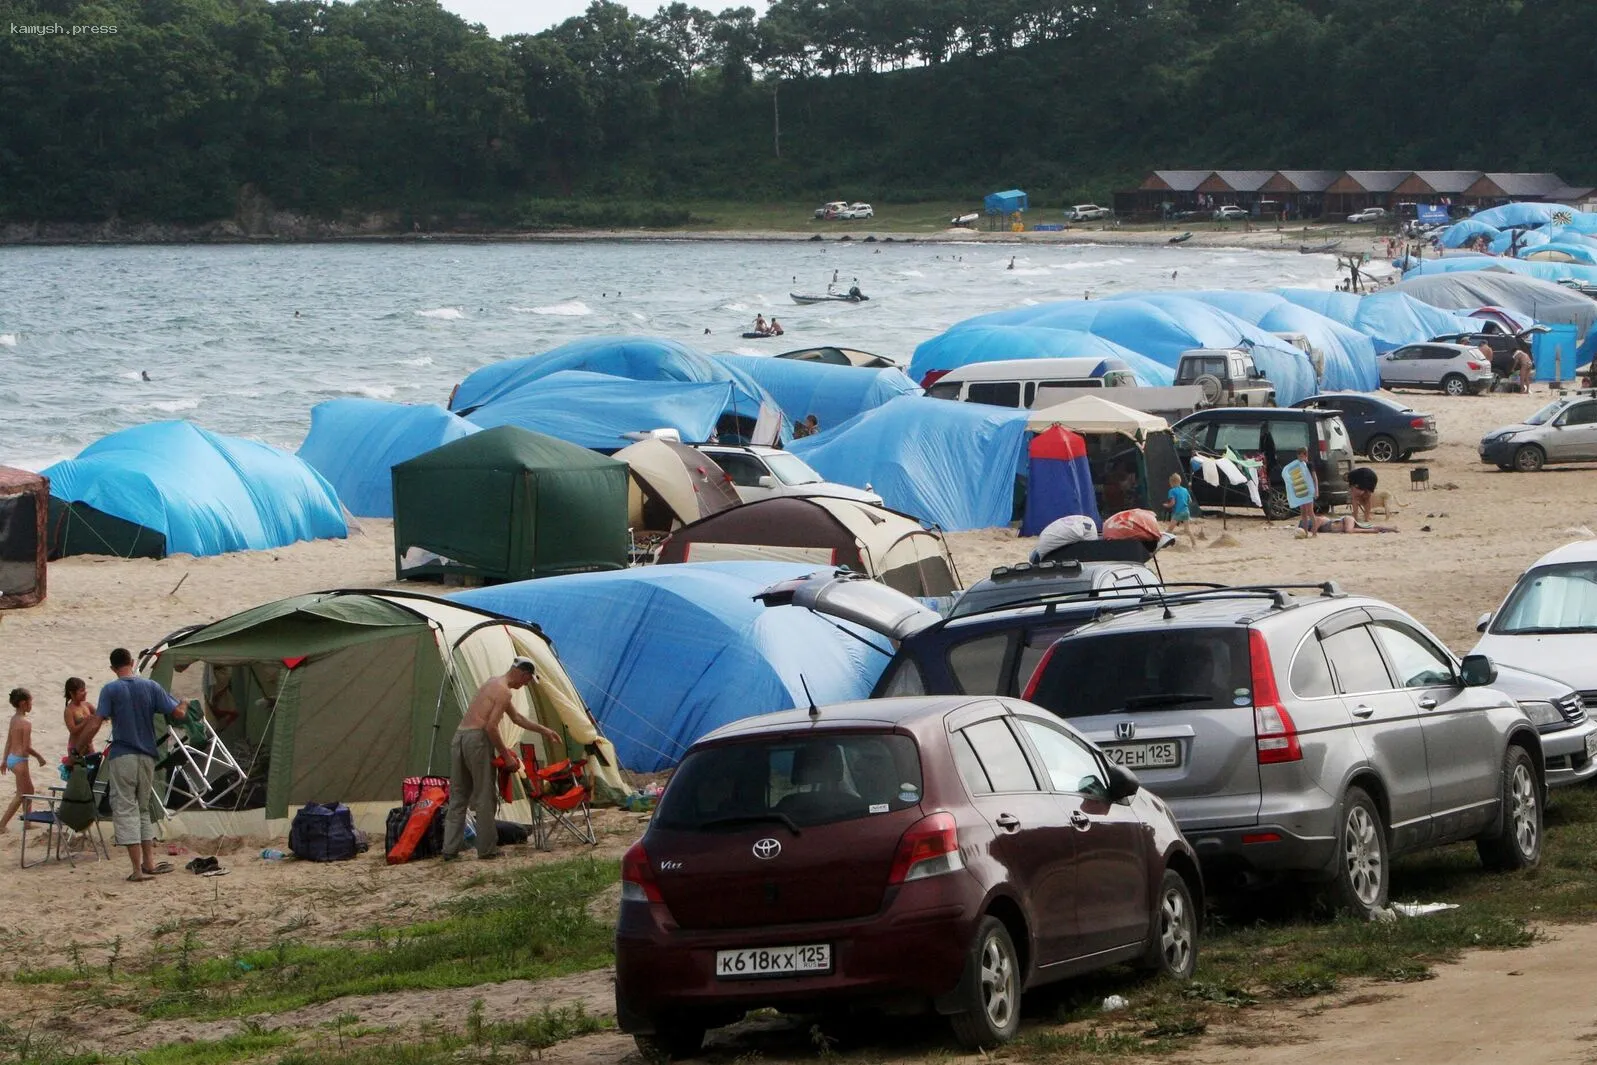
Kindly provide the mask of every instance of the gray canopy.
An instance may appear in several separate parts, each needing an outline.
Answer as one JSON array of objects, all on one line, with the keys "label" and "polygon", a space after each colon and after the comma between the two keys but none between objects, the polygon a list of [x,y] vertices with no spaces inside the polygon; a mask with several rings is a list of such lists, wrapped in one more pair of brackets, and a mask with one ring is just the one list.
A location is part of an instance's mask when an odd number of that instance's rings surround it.
[{"label": "gray canopy", "polygon": [[1494,268],[1414,277],[1400,282],[1393,289],[1437,307],[1452,310],[1473,310],[1482,306],[1497,306],[1545,324],[1570,324],[1575,327],[1578,341],[1583,341],[1597,322],[1597,300],[1556,284]]}]

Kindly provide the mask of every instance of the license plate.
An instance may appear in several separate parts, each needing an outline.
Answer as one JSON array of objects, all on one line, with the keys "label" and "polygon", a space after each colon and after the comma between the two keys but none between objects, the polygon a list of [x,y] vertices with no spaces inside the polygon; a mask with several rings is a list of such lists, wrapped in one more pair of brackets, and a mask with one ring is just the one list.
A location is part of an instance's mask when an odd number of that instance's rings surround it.
[{"label": "license plate", "polygon": [[1585,738],[1585,750],[1588,760],[1597,758],[1597,733],[1593,733]]},{"label": "license plate", "polygon": [[1129,769],[1177,767],[1181,764],[1181,751],[1179,743],[1175,741],[1153,742],[1102,747],[1103,752],[1111,762]]},{"label": "license plate", "polygon": [[830,972],[832,965],[831,946],[827,944],[807,945],[718,951],[716,955],[716,976],[720,979],[735,979]]}]

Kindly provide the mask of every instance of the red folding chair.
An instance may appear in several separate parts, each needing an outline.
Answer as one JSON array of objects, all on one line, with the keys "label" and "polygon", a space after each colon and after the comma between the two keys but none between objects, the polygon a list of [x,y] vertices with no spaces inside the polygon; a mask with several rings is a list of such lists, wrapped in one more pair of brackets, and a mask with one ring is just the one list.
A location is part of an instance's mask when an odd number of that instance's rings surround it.
[{"label": "red folding chair", "polygon": [[558,829],[563,829],[578,841],[593,846],[598,845],[591,818],[591,795],[586,776],[587,759],[563,759],[545,767],[538,766],[535,744],[523,743],[519,747],[529,789],[529,798],[533,819],[531,835],[534,846],[544,850],[552,849],[552,837]]}]

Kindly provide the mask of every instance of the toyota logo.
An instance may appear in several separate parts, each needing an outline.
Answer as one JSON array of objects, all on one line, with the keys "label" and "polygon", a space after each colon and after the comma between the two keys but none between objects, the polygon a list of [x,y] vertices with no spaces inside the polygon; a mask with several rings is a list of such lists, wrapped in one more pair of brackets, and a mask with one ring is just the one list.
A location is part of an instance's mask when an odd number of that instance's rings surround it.
[{"label": "toyota logo", "polygon": [[753,844],[752,850],[755,857],[764,860],[774,859],[781,853],[781,844],[776,838],[765,838],[757,841]]},{"label": "toyota logo", "polygon": [[1115,735],[1118,740],[1130,740],[1135,737],[1136,727],[1134,722],[1127,721],[1118,723],[1115,728]]}]

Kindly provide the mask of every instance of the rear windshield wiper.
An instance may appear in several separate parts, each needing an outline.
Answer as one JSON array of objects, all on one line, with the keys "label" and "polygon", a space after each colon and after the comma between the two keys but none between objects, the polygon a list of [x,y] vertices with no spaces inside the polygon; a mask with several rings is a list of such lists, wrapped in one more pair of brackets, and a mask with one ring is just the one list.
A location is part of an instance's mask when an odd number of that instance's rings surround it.
[{"label": "rear windshield wiper", "polygon": [[1186,692],[1171,692],[1128,697],[1125,701],[1126,710],[1180,705],[1188,703],[1213,700],[1214,696],[1210,693]]},{"label": "rear windshield wiper", "polygon": [[777,812],[770,813],[742,815],[715,819],[702,823],[698,827],[702,830],[762,823],[780,823],[787,827],[795,837],[802,834],[802,830],[788,815]]}]

